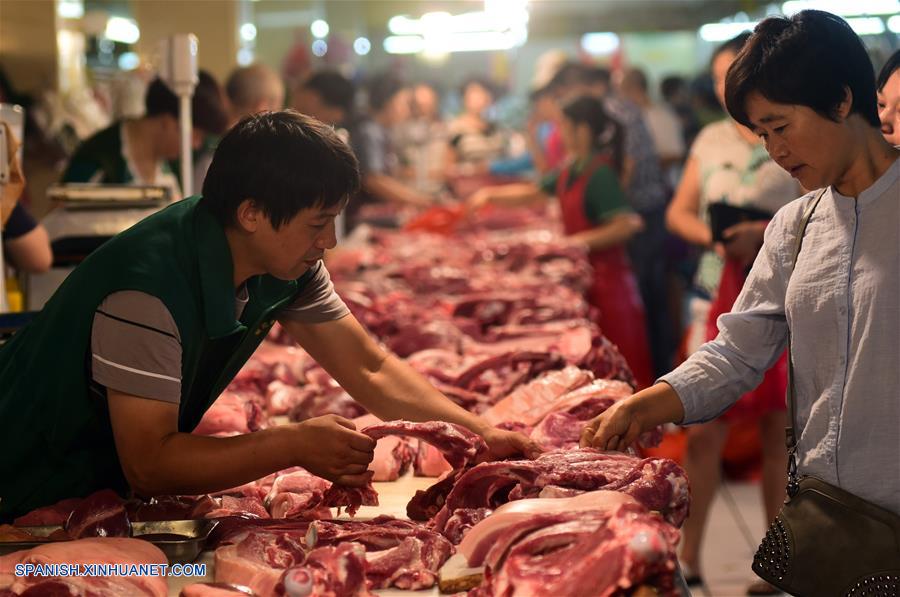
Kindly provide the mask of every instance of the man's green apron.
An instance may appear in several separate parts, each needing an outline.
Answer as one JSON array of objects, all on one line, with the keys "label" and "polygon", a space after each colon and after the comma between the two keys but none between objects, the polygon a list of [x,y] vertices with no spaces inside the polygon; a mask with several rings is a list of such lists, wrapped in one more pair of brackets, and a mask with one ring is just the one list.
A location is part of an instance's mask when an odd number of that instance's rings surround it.
[{"label": "man's green apron", "polygon": [[265,275],[248,279],[249,302],[239,321],[235,317],[235,293],[231,255],[223,229],[197,196],[171,205],[108,241],[72,272],[33,322],[0,348],[0,522],[67,497],[79,497],[106,486],[125,494],[127,488],[115,447],[105,399],[90,391],[90,337],[94,311],[108,294],[124,290],[138,290],[158,297],[170,311],[179,330],[182,346],[182,375],[178,430],[189,433],[267,334],[279,310],[292,302],[310,277],[309,273],[295,281],[284,281]]}]

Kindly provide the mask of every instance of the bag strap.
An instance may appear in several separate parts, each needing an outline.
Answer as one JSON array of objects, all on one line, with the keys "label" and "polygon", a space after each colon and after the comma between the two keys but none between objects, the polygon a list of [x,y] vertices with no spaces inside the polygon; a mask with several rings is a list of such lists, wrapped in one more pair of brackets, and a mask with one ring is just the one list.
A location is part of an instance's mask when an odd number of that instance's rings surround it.
[{"label": "bag strap", "polygon": [[[788,384],[786,397],[789,414],[786,430],[786,444],[788,451],[788,480],[787,491],[788,499],[794,496],[799,488],[796,458],[797,441],[794,427],[796,419],[796,391],[794,383],[794,372],[792,354],[792,335],[788,327]],[[790,267],[790,273],[793,274],[802,245],[804,235],[813,213],[827,189],[827,187],[820,190],[817,195],[804,212],[799,225]]]}]

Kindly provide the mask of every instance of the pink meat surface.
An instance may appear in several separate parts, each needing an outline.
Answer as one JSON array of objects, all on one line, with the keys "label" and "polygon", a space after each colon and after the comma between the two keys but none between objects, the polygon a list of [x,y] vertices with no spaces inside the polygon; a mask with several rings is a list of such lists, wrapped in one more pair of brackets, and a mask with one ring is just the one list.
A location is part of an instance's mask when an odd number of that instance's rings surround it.
[{"label": "pink meat surface", "polygon": [[581,491],[608,490],[620,491],[633,497],[649,509],[660,512],[671,524],[679,527],[687,516],[690,499],[688,482],[683,470],[670,459],[640,458],[617,453],[606,453],[586,448],[545,453],[535,460],[520,460],[482,463],[468,470],[458,478],[433,524],[442,531],[451,514],[459,508],[494,508],[507,501],[538,496],[545,487],[550,486]]},{"label": "pink meat surface", "polygon": [[304,564],[286,571],[283,582],[284,588],[288,595],[307,595],[319,597],[367,597],[371,595],[366,587],[366,565],[364,548],[359,544],[348,543],[332,547],[321,547],[310,552]]},{"label": "pink meat surface", "polygon": [[433,421],[421,423],[415,423],[407,421],[393,421],[363,428],[362,432],[377,440],[388,435],[401,435],[413,437],[431,444],[440,450],[452,468],[462,468],[471,463],[480,455],[487,451],[487,447],[478,435],[461,426],[440,421]]},{"label": "pink meat surface", "polygon": [[490,423],[496,425],[502,422],[518,422],[528,425],[536,425],[551,409],[551,404],[566,394],[591,382],[593,378],[591,373],[570,365],[560,371],[549,372],[518,388],[483,413],[482,417]]},{"label": "pink meat surface", "polygon": [[636,504],[634,498],[619,492],[611,491],[594,491],[584,493],[571,498],[553,499],[526,499],[510,502],[499,507],[490,515],[473,526],[458,545],[457,550],[466,557],[469,566],[476,567],[482,565],[487,554],[495,544],[502,540],[504,535],[508,537],[515,534],[513,528],[522,523],[531,521],[539,516],[583,512],[608,512],[625,503]]},{"label": "pink meat surface", "polygon": [[274,518],[293,518],[298,517],[313,518],[330,517],[330,511],[323,504],[325,494],[331,485],[331,483],[304,470],[300,470],[278,476],[273,483],[265,501],[270,514]]},{"label": "pink meat surface", "polygon": [[[387,436],[377,440],[373,460],[369,467],[373,472],[372,481],[377,482],[394,481],[407,470],[413,458],[412,450],[409,443],[405,438],[396,436]],[[369,414],[352,420],[358,430],[369,426],[380,424],[381,420],[376,416]]]},{"label": "pink meat surface", "polygon": [[231,433],[245,434],[251,432],[251,425],[258,423],[259,415],[254,413],[254,407],[259,399],[257,396],[244,392],[227,391],[222,393],[207,411],[193,432],[199,435],[213,435]]},{"label": "pink meat surface", "polygon": [[233,543],[216,549],[214,558],[215,566],[215,581],[245,586],[260,595],[274,595],[285,570],[305,562],[306,554],[302,542],[288,534],[258,530],[250,530],[232,539]]},{"label": "pink meat surface", "polygon": [[[38,576],[15,576],[15,564],[152,564],[163,565],[168,563],[164,553],[151,543],[137,539],[114,537],[92,538],[45,544],[32,549],[15,552],[0,557],[0,593],[7,591],[17,595],[31,588],[34,595],[60,594],[91,595],[126,595],[164,597],[168,594],[166,579],[162,576],[113,576],[103,577],[73,576],[61,578],[50,578]],[[52,584],[57,585],[58,593],[49,593]]]},{"label": "pink meat surface", "polygon": [[414,468],[416,476],[433,477],[439,477],[453,468],[447,461],[439,449],[429,443],[419,440],[415,458]]},{"label": "pink meat surface", "polygon": [[369,589],[382,589],[392,586],[406,590],[418,590],[432,587],[436,583],[438,570],[449,557],[453,549],[451,544],[443,537],[437,534],[427,537],[407,537],[398,546],[382,551],[370,552],[366,554],[367,563],[366,572]]},{"label": "pink meat surface", "polygon": [[247,596],[246,592],[231,585],[223,583],[195,583],[183,587],[178,597],[234,597]]},{"label": "pink meat surface", "polygon": [[225,495],[218,498],[212,498],[217,502],[217,506],[205,514],[205,518],[218,518],[232,516],[244,516],[254,518],[269,518],[270,516],[261,499],[257,497],[237,497]]},{"label": "pink meat surface", "polygon": [[50,526],[63,525],[66,521],[71,513],[82,500],[82,498],[66,498],[50,506],[41,507],[15,519],[13,524],[16,526],[41,526],[45,525]]},{"label": "pink meat surface", "polygon": [[678,531],[638,504],[624,504],[609,512],[599,513],[595,511],[564,514],[546,515],[545,525],[531,531],[526,531],[509,546],[498,544],[488,557],[488,569],[483,585],[469,594],[475,597],[501,595],[518,596],[545,595],[580,597],[589,586],[591,596],[608,597],[622,594],[643,585],[652,585],[660,595],[675,596],[674,575],[677,566],[675,547],[679,535]]}]

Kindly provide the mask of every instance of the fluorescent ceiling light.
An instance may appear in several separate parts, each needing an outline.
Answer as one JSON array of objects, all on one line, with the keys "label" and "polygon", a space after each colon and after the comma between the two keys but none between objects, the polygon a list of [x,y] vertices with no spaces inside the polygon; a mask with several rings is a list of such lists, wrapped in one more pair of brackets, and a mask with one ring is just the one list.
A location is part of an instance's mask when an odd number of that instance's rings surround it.
[{"label": "fluorescent ceiling light", "polygon": [[82,0],[59,0],[56,8],[58,16],[62,18],[79,19],[83,17],[84,13],[84,6]]},{"label": "fluorescent ceiling light", "polygon": [[887,26],[890,31],[894,33],[900,34],[900,15],[896,15],[889,18],[887,22]]},{"label": "fluorescent ceiling light", "polygon": [[384,50],[388,53],[393,54],[415,54],[424,50],[425,46],[425,39],[420,36],[408,35],[410,36],[391,36],[386,38],[383,43]]},{"label": "fluorescent ceiling light", "polygon": [[105,32],[105,37],[111,40],[127,44],[135,44],[140,38],[140,31],[135,21],[121,17],[110,17],[107,22]]},{"label": "fluorescent ceiling light", "polygon": [[139,66],[140,62],[139,56],[133,52],[125,52],[118,57],[118,65],[121,70],[134,70]]},{"label": "fluorescent ceiling light", "polygon": [[353,45],[354,51],[356,54],[361,56],[366,55],[370,52],[371,48],[371,44],[370,40],[364,37],[359,37],[354,41]]},{"label": "fluorescent ceiling light", "polygon": [[702,39],[709,42],[721,42],[728,41],[744,31],[752,31],[759,22],[742,22],[740,23],[714,23],[706,24],[700,27],[699,34]]},{"label": "fluorescent ceiling light", "polygon": [[892,15],[900,13],[900,0],[790,0],[782,4],[782,13],[789,16],[806,9],[817,9],[843,16],[866,15]]},{"label": "fluorescent ceiling light", "polygon": [[254,53],[252,49],[244,47],[240,49],[237,54],[237,61],[240,66],[247,66],[253,63],[254,57]]},{"label": "fluorescent ceiling light", "polygon": [[250,23],[244,23],[240,28],[240,34],[241,38],[245,41],[252,41],[256,39],[257,35],[257,30],[254,24]]},{"label": "fluorescent ceiling light", "polygon": [[311,44],[312,52],[315,56],[320,57],[324,56],[327,52],[328,48],[327,42],[321,39],[317,39]]},{"label": "fluorescent ceiling light", "polygon": [[859,35],[879,35],[885,32],[885,25],[882,19],[878,17],[863,17],[861,18],[851,18],[847,19],[847,22],[854,31]]},{"label": "fluorescent ceiling light", "polygon": [[606,55],[611,54],[619,48],[620,40],[617,34],[610,32],[594,32],[583,35],[581,39],[581,47],[587,52],[594,55]]},{"label": "fluorescent ceiling light", "polygon": [[328,36],[330,28],[327,22],[321,19],[317,19],[311,23],[310,28],[313,35],[317,38],[324,38]]}]

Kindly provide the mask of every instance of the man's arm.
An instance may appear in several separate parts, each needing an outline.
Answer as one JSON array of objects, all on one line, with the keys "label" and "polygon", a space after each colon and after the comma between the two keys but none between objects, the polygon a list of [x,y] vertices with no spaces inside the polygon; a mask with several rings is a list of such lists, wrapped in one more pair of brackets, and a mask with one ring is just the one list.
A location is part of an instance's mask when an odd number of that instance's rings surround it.
[{"label": "man's arm", "polygon": [[52,264],[53,258],[47,231],[43,226],[38,225],[22,236],[6,240],[4,244],[9,260],[17,270],[29,273],[42,273],[48,271]]},{"label": "man's arm", "polygon": [[273,472],[293,466],[302,466],[313,473],[344,485],[362,485],[369,479],[365,469],[372,458],[375,441],[355,431],[352,422],[335,416],[327,416],[238,436],[222,438],[200,436],[177,432],[178,405],[108,390],[107,398],[116,447],[125,477],[135,492],[144,496],[171,494],[199,494],[223,490],[255,480]]},{"label": "man's arm", "polygon": [[521,451],[532,456],[541,450],[522,435],[496,429],[479,417],[458,406],[433,387],[426,379],[397,357],[382,350],[351,314],[337,320],[323,323],[301,323],[285,319],[281,322],[294,339],[352,396],[374,414],[385,420],[405,419],[416,421],[440,420],[461,425],[482,436],[496,457],[505,457]]}]

